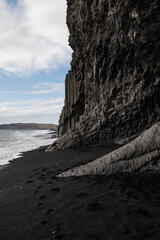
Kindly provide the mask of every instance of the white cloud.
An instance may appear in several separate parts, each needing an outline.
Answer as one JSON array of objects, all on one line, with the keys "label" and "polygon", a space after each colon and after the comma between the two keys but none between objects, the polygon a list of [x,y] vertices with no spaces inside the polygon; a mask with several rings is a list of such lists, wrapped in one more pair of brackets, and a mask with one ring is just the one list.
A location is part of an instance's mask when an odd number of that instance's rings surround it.
[{"label": "white cloud", "polygon": [[0,94],[12,94],[14,95],[21,94],[25,95],[23,94],[32,95],[41,94],[56,93],[54,92],[63,93],[64,91],[64,84],[62,83],[51,83],[43,82],[45,83],[40,83],[34,86],[33,87],[34,90],[30,91],[0,91]]},{"label": "white cloud", "polygon": [[0,94],[19,94],[19,92],[17,91],[0,91]]},{"label": "white cloud", "polygon": [[19,122],[49,122],[49,119],[51,123],[57,123],[57,120],[62,108],[64,104],[64,100],[63,98],[59,98],[57,99],[51,99],[46,101],[42,100],[35,100],[23,101],[13,103],[9,102],[5,102],[0,104],[0,116],[1,116],[0,120],[0,124],[4,123]]},{"label": "white cloud", "polygon": [[23,74],[28,74],[34,71],[47,70],[55,68],[62,64],[67,64],[70,58],[71,51],[68,45],[68,32],[66,24],[66,0],[18,0],[18,5],[14,8],[10,7],[5,0],[0,0],[0,69],[6,73]]},{"label": "white cloud", "polygon": [[64,91],[64,84],[62,83],[51,83],[43,82],[45,83],[40,83],[36,85],[33,87],[35,90],[36,91],[26,92],[29,94],[46,94],[50,93],[59,92],[59,93]]}]

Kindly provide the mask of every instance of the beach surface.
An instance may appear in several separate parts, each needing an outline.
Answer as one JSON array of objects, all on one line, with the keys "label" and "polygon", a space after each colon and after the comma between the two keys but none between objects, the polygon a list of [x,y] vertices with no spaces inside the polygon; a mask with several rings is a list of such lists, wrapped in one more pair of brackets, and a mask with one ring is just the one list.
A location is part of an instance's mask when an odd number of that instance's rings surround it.
[{"label": "beach surface", "polygon": [[56,178],[55,176],[73,167],[84,164],[112,151],[119,147],[118,145],[99,145],[89,146],[75,150],[66,150],[46,153],[44,148],[24,153],[23,158],[17,159],[10,164],[0,169],[0,240],[64,240],[125,240],[160,239],[160,173],[150,171],[138,174],[118,174],[107,176],[86,176],[62,178]]}]

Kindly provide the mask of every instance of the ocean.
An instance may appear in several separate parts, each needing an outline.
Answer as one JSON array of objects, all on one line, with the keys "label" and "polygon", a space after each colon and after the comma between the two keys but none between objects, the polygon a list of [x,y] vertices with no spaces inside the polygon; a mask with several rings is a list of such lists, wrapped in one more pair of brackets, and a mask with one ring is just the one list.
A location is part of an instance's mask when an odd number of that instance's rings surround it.
[{"label": "ocean", "polygon": [[22,152],[24,152],[36,149],[42,146],[46,146],[49,145],[55,141],[56,140],[52,138],[52,132],[51,132],[47,130],[0,130],[0,166],[3,165],[7,164],[12,160],[23,156]]}]

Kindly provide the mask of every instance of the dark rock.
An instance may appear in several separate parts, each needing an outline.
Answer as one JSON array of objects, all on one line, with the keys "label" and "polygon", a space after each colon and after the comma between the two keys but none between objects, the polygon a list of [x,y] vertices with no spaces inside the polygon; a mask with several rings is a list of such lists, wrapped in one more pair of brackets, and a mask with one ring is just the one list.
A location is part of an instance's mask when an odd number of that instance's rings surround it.
[{"label": "dark rock", "polygon": [[61,114],[59,125],[59,140],[48,150],[54,150],[54,148],[64,148],[101,141],[105,141],[109,139],[120,139],[130,137],[145,130],[160,120],[160,25],[160,0],[140,0],[136,1],[122,0],[115,1],[105,0],[82,0],[78,1],[74,0],[68,0],[67,21],[70,34],[69,43],[73,51],[71,65],[71,69],[66,76],[65,85],[65,105]]}]

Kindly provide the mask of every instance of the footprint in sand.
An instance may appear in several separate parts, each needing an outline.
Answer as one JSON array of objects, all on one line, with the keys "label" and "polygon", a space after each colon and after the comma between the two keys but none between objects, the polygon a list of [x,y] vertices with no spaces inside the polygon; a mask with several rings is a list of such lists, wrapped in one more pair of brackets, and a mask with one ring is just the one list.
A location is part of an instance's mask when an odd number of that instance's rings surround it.
[{"label": "footprint in sand", "polygon": [[38,206],[39,207],[44,205],[44,203],[39,203]]},{"label": "footprint in sand", "polygon": [[44,181],[46,179],[45,174],[44,176],[41,176],[37,179]]},{"label": "footprint in sand", "polygon": [[42,172],[46,172],[49,171],[49,168],[44,168],[40,171]]},{"label": "footprint in sand", "polygon": [[38,198],[41,200],[45,198],[47,196],[43,195]]},{"label": "footprint in sand", "polygon": [[52,185],[52,182],[47,182],[47,184]]},{"label": "footprint in sand", "polygon": [[24,183],[28,183],[27,184],[33,183],[33,180],[29,180]]},{"label": "footprint in sand", "polygon": [[62,191],[62,189],[58,188],[50,188],[49,190],[50,192],[54,192],[58,193]]},{"label": "footprint in sand", "polygon": [[78,198],[86,198],[88,195],[88,193],[80,193],[75,196]]},{"label": "footprint in sand", "polygon": [[87,206],[87,210],[93,212],[100,211],[104,210],[104,206],[99,203],[92,203],[88,205]]},{"label": "footprint in sand", "polygon": [[43,167],[42,172],[44,172],[48,169],[46,168],[44,168]]},{"label": "footprint in sand", "polygon": [[37,176],[40,175],[39,171],[38,173],[34,174]]},{"label": "footprint in sand", "polygon": [[137,214],[145,216],[150,217],[150,213],[145,210],[141,209],[139,209],[135,211]]},{"label": "footprint in sand", "polygon": [[49,209],[45,214],[49,215],[50,214],[54,212],[54,210],[53,209]]},{"label": "footprint in sand", "polygon": [[96,235],[91,235],[93,234],[89,235],[88,236],[88,240],[98,240],[100,238]]},{"label": "footprint in sand", "polygon": [[45,174],[41,174],[41,177],[45,177]]},{"label": "footprint in sand", "polygon": [[41,224],[44,225],[48,225],[48,221],[42,221]]}]

